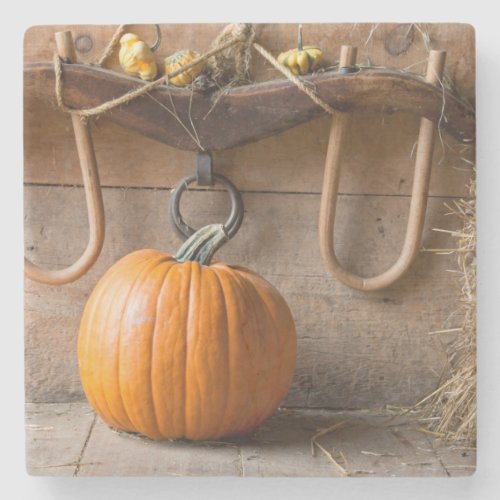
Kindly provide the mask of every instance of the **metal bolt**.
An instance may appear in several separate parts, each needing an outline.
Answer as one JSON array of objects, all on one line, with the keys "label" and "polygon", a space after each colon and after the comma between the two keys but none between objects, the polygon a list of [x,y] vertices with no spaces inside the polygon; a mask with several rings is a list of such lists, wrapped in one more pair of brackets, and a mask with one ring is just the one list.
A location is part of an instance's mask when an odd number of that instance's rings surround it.
[{"label": "metal bolt", "polygon": [[75,43],[75,47],[78,52],[82,53],[86,53],[90,51],[93,47],[93,42],[92,38],[88,35],[84,34],[77,37],[74,43]]}]

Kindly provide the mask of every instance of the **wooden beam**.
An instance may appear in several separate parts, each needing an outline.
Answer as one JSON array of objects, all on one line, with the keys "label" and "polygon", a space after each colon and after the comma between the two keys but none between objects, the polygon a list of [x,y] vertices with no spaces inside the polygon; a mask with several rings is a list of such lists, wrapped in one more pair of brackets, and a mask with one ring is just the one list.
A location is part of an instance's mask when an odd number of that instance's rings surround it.
[{"label": "wooden beam", "polygon": [[[223,150],[270,136],[324,115],[324,111],[288,80],[280,79],[239,87],[218,95],[164,86],[151,92],[152,98],[146,95],[107,113],[108,118],[123,126],[166,144],[185,150],[200,150],[198,146],[179,122],[192,129],[193,124],[200,142],[205,150]],[[473,111],[462,102],[439,87],[425,82],[420,76],[400,71],[381,69],[370,69],[347,75],[334,72],[326,72],[304,77],[305,81],[314,84],[317,94],[334,108],[340,111],[369,110],[378,109],[390,114],[399,111],[409,111],[432,121],[463,143],[473,142],[475,134],[475,119]],[[64,91],[63,95],[66,105],[73,108],[89,108],[118,97],[145,84],[138,79],[115,72],[86,65],[63,64]],[[54,98],[54,69],[51,63],[34,63],[25,66],[25,93],[33,93],[42,98]],[[171,109],[174,102],[177,117],[164,108]]]}]

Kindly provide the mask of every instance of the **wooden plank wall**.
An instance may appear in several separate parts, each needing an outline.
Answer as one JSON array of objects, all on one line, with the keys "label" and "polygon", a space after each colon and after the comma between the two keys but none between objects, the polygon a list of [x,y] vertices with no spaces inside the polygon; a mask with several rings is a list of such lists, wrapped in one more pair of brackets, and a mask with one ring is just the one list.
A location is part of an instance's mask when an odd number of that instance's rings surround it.
[{"label": "wooden plank wall", "polygon": [[[358,408],[412,404],[435,387],[446,368],[445,346],[453,337],[428,333],[455,325],[459,293],[454,273],[454,257],[422,252],[407,276],[385,291],[366,293],[354,291],[335,281],[326,271],[319,252],[317,228],[322,177],[328,134],[328,116],[259,142],[213,154],[217,171],[229,177],[243,193],[246,219],[238,235],[220,252],[219,259],[242,264],[259,272],[281,290],[292,310],[299,331],[296,379],[284,404],[302,407]],[[112,124],[103,116],[94,123],[93,130],[106,210],[107,232],[103,252],[94,268],[76,283],[55,287],[25,281],[26,399],[33,402],[60,402],[82,399],[75,352],[78,323],[86,298],[105,269],[127,252],[145,247],[174,251],[180,244],[169,225],[167,212],[171,187],[194,170],[195,154],[167,147]],[[352,271],[370,276],[384,270],[397,258],[404,234],[413,174],[412,153],[418,133],[418,119],[410,114],[384,114],[382,105],[379,113],[354,118],[353,132],[348,144],[341,186],[336,237],[340,259]],[[86,209],[70,121],[52,102],[42,102],[25,95],[25,252],[34,262],[51,267],[66,266],[78,258],[87,241]],[[322,24],[304,26],[305,43],[323,47],[328,64],[336,61],[342,43],[359,46],[358,62],[423,72],[428,47],[448,50],[447,70],[461,96],[474,103],[474,29],[466,25]],[[450,238],[432,228],[457,228],[459,223],[444,205],[467,195],[474,151],[445,136],[437,144],[423,244],[427,248],[449,247]],[[25,34],[25,62],[50,61],[54,50],[53,32],[72,29],[82,62],[96,60],[116,26],[36,26]],[[187,46],[203,53],[224,25],[162,25],[163,41],[159,51],[159,58]],[[182,211],[194,225],[225,220],[228,198],[218,189],[209,191],[190,191],[183,200]],[[295,45],[296,25],[257,25],[257,40],[275,54]],[[251,71],[257,81],[278,78],[277,72],[254,52]],[[154,37],[153,26],[135,26],[129,29],[149,39]],[[110,67],[116,68],[116,54]]]}]

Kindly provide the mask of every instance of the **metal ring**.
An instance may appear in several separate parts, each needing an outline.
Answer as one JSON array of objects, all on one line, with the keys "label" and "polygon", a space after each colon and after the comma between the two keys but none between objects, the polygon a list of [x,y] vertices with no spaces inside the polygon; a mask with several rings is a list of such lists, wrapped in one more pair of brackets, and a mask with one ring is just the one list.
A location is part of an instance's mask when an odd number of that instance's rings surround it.
[{"label": "metal ring", "polygon": [[[212,176],[215,183],[222,184],[228,192],[231,202],[231,212],[224,226],[229,238],[231,238],[236,234],[242,223],[244,212],[243,202],[240,193],[233,183],[227,178],[220,174],[213,173]],[[180,213],[180,201],[182,193],[187,189],[188,185],[196,181],[198,176],[192,175],[182,179],[180,183],[176,186],[171,195],[170,206],[170,218],[176,232],[182,239],[186,239],[197,231],[187,224]]]}]

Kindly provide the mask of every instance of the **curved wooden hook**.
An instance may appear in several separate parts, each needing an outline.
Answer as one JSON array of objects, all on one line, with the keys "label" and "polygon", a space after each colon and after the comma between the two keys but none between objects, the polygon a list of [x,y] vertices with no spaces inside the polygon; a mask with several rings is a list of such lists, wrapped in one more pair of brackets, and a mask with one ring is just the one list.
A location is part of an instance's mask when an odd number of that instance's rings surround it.
[{"label": "curved wooden hook", "polygon": [[[332,122],[326,160],[319,221],[319,236],[322,255],[331,274],[340,281],[349,287],[365,291],[379,290],[392,284],[408,270],[419,250],[425,218],[435,138],[436,126],[433,122],[425,118],[421,118],[409,215],[403,248],[395,264],[386,271],[376,277],[364,278],[343,269],[336,256],[334,246],[334,228],[338,189],[341,170],[341,160],[343,145],[349,129],[351,118],[350,113],[337,113]],[[446,52],[432,50],[429,54],[426,81],[434,85],[440,82],[443,72]],[[343,46],[340,61],[340,67],[349,67],[355,65],[356,47]]]},{"label": "curved wooden hook", "polygon": [[[79,116],[72,115],[72,122],[84,185],[89,223],[89,240],[85,251],[75,263],[65,269],[53,270],[42,269],[25,258],[25,275],[32,280],[48,284],[62,284],[74,281],[87,272],[97,259],[101,251],[104,242],[105,226],[104,212],[96,159],[90,129],[88,123],[81,120]],[[71,32],[60,32],[55,35],[59,55],[64,61],[74,62],[76,58]]]}]

